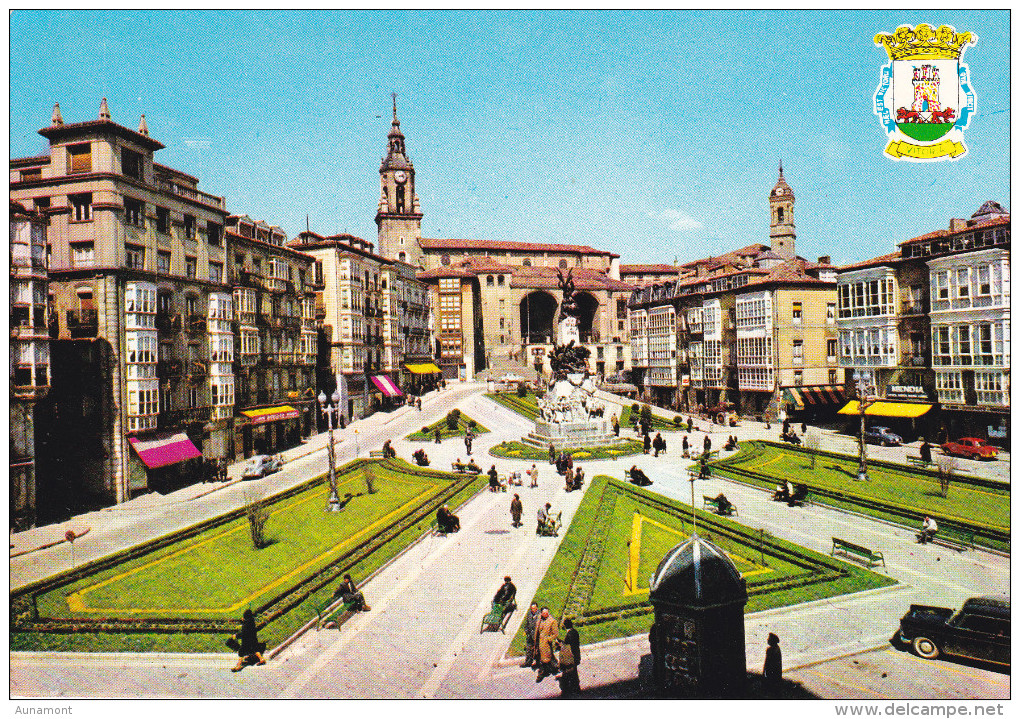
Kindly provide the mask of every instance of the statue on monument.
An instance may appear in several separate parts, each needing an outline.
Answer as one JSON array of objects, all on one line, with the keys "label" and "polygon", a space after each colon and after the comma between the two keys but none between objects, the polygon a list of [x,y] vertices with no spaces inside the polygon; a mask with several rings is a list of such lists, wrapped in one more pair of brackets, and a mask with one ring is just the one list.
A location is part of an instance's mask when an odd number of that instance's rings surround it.
[{"label": "statue on monument", "polygon": [[572,277],[572,267],[564,278],[561,268],[557,268],[558,286],[562,293],[561,307],[558,321],[562,322],[567,317],[577,318],[579,313],[576,301],[574,297],[575,284]]}]

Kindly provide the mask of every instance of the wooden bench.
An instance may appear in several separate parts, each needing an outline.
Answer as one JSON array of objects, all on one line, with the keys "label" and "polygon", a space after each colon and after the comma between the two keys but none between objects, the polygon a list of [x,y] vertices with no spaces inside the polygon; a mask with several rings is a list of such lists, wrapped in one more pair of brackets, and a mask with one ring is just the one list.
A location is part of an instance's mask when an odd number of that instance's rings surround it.
[{"label": "wooden bench", "polygon": [[882,552],[877,552],[856,544],[838,538],[832,537],[832,548],[830,555],[835,556],[837,551],[848,557],[852,556],[857,557],[867,562],[869,568],[881,561],[883,568],[885,565],[884,557]]},{"label": "wooden bench", "polygon": [[509,621],[510,617],[515,611],[516,605],[512,604],[509,611],[504,612],[504,606],[493,601],[491,609],[483,618],[481,622],[480,633],[484,633],[486,628],[497,629],[502,633],[505,633],[505,628]]},{"label": "wooden bench", "polygon": [[[703,509],[711,509],[718,514],[723,514],[720,510],[719,503],[716,498],[705,495],[703,495]],[[739,515],[736,506],[731,503],[725,513],[725,516]]]},{"label": "wooden bench", "polygon": [[378,450],[370,450],[369,454],[371,458],[384,458],[385,454],[384,450],[380,449]]},{"label": "wooden bench", "polygon": [[562,510],[553,517],[550,517],[549,521],[542,525],[537,526],[536,533],[541,536],[558,536],[558,531],[562,525]]},{"label": "wooden bench", "polygon": [[906,460],[909,465],[916,466],[924,468],[935,465],[933,462],[923,460],[919,455],[906,455]]},{"label": "wooden bench", "polygon": [[471,474],[476,475],[481,473],[481,468],[477,466],[477,469],[471,468],[466,464],[454,462],[452,462],[451,465],[453,471],[460,474]]},{"label": "wooden bench", "polygon": [[339,598],[336,598],[316,606],[317,616],[316,630],[319,631],[332,619],[335,623],[337,629],[356,612],[354,601],[346,602]]},{"label": "wooden bench", "polygon": [[975,529],[941,522],[938,525],[938,531],[930,541],[945,547],[957,550],[962,552],[966,549],[973,549],[975,546],[974,541]]}]

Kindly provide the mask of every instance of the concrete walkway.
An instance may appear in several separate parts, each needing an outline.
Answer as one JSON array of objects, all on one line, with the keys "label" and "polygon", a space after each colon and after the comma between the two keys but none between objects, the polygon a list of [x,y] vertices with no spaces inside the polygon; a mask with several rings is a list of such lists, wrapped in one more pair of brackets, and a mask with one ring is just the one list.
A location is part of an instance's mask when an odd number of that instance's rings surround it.
[{"label": "concrete walkway", "polygon": [[[15,695],[154,696],[463,698],[468,697],[546,697],[560,693],[553,679],[536,685],[532,672],[503,657],[525,614],[517,611],[505,633],[479,633],[480,622],[505,574],[514,577],[522,609],[530,602],[558,547],[559,538],[538,537],[534,530],[536,509],[548,500],[568,526],[583,493],[564,493],[562,482],[548,463],[538,463],[541,486],[516,488],[525,505],[524,528],[510,528],[509,494],[482,492],[460,509],[462,531],[446,537],[427,536],[373,578],[363,590],[374,611],[356,615],[338,631],[307,632],[266,666],[230,674],[231,655],[182,656],[13,654],[10,691]],[[724,492],[741,510],[737,521],[827,554],[834,535],[884,551],[888,567],[883,570],[901,583],[892,587],[746,615],[747,664],[753,671],[762,665],[767,633],[780,634],[787,670],[885,645],[911,602],[957,605],[969,595],[1008,592],[1009,558],[980,551],[956,552],[935,545],[914,545],[911,531],[822,507],[792,508],[770,501],[766,492],[720,479],[698,480],[694,494]],[[447,469],[451,460],[467,458],[462,440],[450,439],[439,445],[408,442],[403,437],[457,407],[492,431],[476,438],[474,456],[483,469],[494,463],[501,473],[529,468],[531,462],[496,459],[485,454],[490,446],[525,435],[531,423],[482,396],[483,385],[457,385],[425,401],[422,413],[408,409],[356,422],[362,456],[389,438],[402,458],[423,445],[434,468]],[[260,482],[276,491],[325,469],[324,452],[314,450],[291,458],[280,475],[221,489],[205,496],[163,506],[99,513],[105,520],[75,546],[76,560],[95,557],[222,512],[243,500],[241,489]],[[645,635],[582,647],[581,687],[633,686],[649,650]],[[636,463],[654,480],[651,490],[686,502],[691,498],[685,460],[679,460],[680,433],[667,433],[671,453],[659,458],[643,455],[583,464],[589,478],[601,473],[622,478],[623,470]],[[68,565],[67,547],[53,547],[11,560],[14,587]],[[729,433],[745,439],[766,433],[756,422],[735,428],[709,427],[714,449],[721,447]],[[342,461],[354,456],[350,428],[338,456]],[[700,449],[704,432],[692,434],[692,445]],[[831,697],[842,696],[840,686],[832,684]]]}]

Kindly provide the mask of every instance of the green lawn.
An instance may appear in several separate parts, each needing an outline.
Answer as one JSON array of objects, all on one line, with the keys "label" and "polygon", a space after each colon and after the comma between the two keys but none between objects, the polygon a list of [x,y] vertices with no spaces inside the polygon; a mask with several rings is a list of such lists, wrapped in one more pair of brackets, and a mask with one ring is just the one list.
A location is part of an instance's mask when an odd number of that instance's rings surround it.
[{"label": "green lawn", "polygon": [[[372,462],[358,460],[339,469],[338,490],[348,500],[339,514],[324,511],[328,488],[321,477],[273,498],[266,530],[268,546],[255,550],[250,539],[247,519],[236,512],[12,593],[12,649],[83,651],[228,651],[222,642],[249,606],[258,616],[261,637],[272,647],[314,615],[314,605],[329,598],[337,577],[349,571],[359,582],[425,532],[439,503],[459,506],[482,487],[485,478],[456,476],[414,467],[399,460]],[[375,493],[366,492],[365,473],[371,471]]]},{"label": "green lawn", "polygon": [[[539,415],[536,395],[529,391],[526,396],[522,398],[513,393],[486,394],[487,397],[530,420],[535,420]],[[651,431],[681,431],[686,427],[686,423],[677,426],[670,421],[663,420],[653,415],[651,421]],[[619,419],[621,426],[621,433],[628,431],[631,423],[631,406],[627,405],[623,409]]]},{"label": "green lawn", "polygon": [[434,441],[434,432],[437,427],[440,431],[441,439],[464,436],[471,422],[476,422],[473,431],[476,435],[490,432],[489,430],[466,415],[461,413],[458,418],[458,423],[456,429],[451,430],[447,424],[445,417],[442,419],[427,426],[427,432],[417,431],[407,436],[406,439],[412,441],[419,441],[423,442]]},{"label": "green lawn", "polygon": [[1008,551],[1010,526],[1010,493],[1008,484],[977,480],[961,475],[953,478],[946,497],[941,496],[937,478],[913,468],[882,463],[868,463],[869,482],[856,482],[857,457],[826,452],[817,454],[813,467],[808,453],[770,443],[744,442],[737,454],[713,464],[714,471],[725,477],[771,489],[787,480],[808,485],[813,500],[914,527],[918,526],[924,515],[934,516],[939,523],[972,527],[976,532],[975,542]]},{"label": "green lawn", "polygon": [[[648,632],[653,614],[648,599],[648,582],[662,557],[672,547],[689,537],[692,529],[690,508],[683,504],[602,475],[595,477],[534,597],[557,617],[573,616],[585,643]],[[745,610],[751,612],[880,587],[895,583],[891,578],[747,528],[732,521],[697,510],[697,532],[726,551],[746,579],[749,597]],[[519,632],[512,643],[511,654],[521,654],[524,644],[523,632]]]},{"label": "green lawn", "polygon": [[[563,449],[577,461],[585,461],[609,459],[643,453],[643,442],[635,440],[630,440],[610,446],[569,449]],[[547,448],[541,449],[519,442],[514,441],[500,443],[489,450],[490,455],[507,459],[540,460],[548,461],[549,454]]]}]

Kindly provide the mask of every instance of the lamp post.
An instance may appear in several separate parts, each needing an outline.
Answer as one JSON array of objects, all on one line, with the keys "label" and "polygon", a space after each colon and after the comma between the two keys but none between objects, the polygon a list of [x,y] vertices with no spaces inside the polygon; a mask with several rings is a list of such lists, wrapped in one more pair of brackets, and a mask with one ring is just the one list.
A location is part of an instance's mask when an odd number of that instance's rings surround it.
[{"label": "lamp post", "polygon": [[854,371],[852,377],[854,381],[858,398],[860,423],[859,432],[859,464],[857,481],[870,481],[867,474],[865,432],[865,409],[875,402],[875,387],[873,383],[873,374],[869,371],[865,370],[860,372]]},{"label": "lamp post", "polygon": [[340,502],[337,491],[336,482],[335,455],[333,431],[340,411],[339,407],[340,395],[338,391],[334,391],[331,397],[332,404],[327,404],[327,396],[321,390],[317,398],[322,412],[327,421],[328,441],[328,459],[329,469],[328,476],[330,488],[330,493],[327,503],[326,511],[335,512],[340,510]]}]

